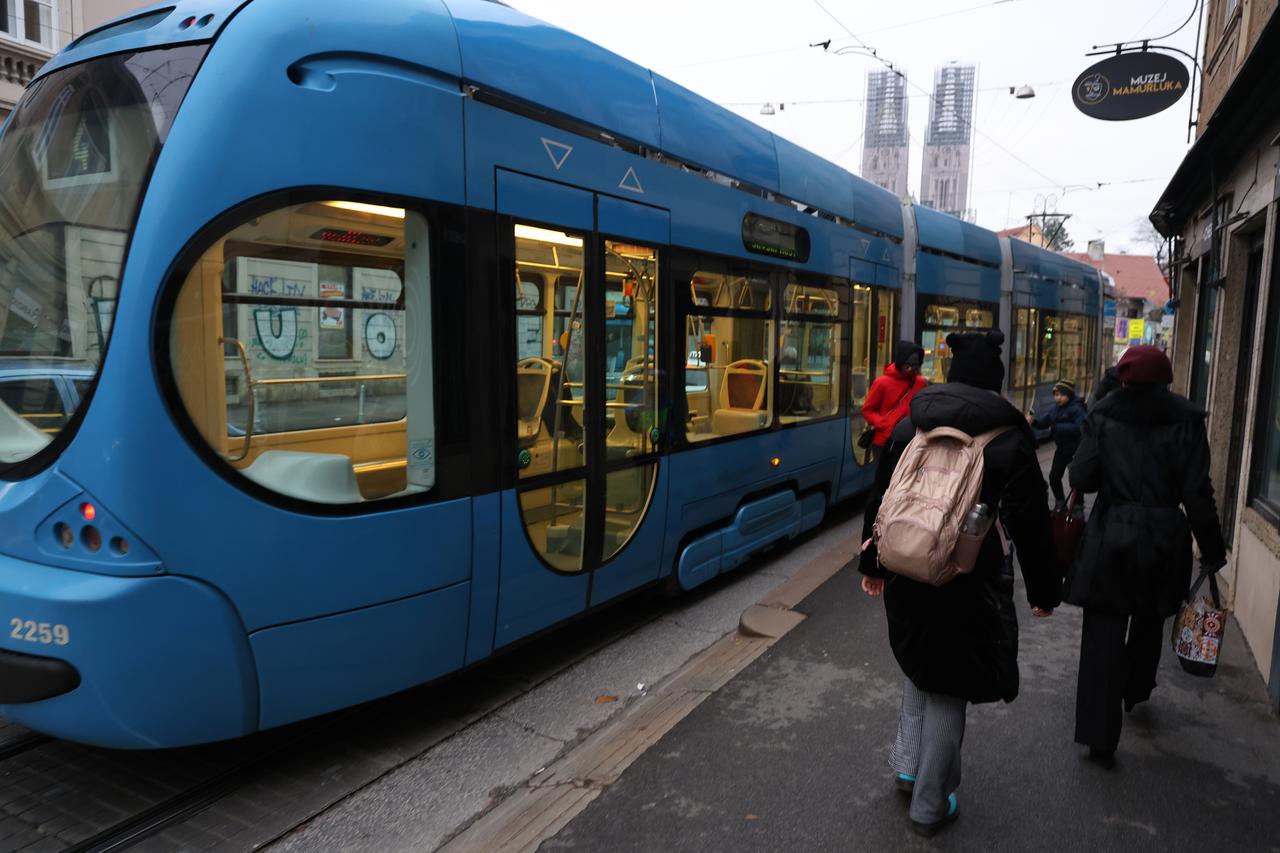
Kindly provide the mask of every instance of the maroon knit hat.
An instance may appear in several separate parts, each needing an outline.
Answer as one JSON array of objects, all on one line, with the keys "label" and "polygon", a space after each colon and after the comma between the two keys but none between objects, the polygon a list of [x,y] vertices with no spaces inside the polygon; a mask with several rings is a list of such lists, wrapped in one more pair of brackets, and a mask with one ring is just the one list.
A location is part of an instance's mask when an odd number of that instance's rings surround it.
[{"label": "maroon knit hat", "polygon": [[1170,384],[1173,380],[1172,366],[1166,355],[1158,347],[1146,345],[1129,347],[1116,366],[1116,373],[1121,382],[1128,384]]}]

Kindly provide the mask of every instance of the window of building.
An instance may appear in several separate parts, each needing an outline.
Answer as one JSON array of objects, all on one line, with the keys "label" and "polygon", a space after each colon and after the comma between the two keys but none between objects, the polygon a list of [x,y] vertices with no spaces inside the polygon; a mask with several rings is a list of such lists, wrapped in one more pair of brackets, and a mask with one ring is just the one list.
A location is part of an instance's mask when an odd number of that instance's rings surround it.
[{"label": "window of building", "polygon": [[834,415],[839,409],[839,364],[842,346],[843,313],[837,284],[826,287],[798,283],[794,278],[783,289],[783,308],[777,365],[778,415],[781,423],[791,423]]},{"label": "window of building", "polygon": [[24,35],[27,40],[40,45],[51,48],[53,44],[54,21],[52,0],[23,0],[24,28]]},{"label": "window of building", "polygon": [[686,349],[699,371],[705,371],[705,389],[695,390],[686,383],[687,433],[689,441],[700,441],[764,429],[772,423],[769,366],[773,358],[772,275],[752,270],[726,270],[697,269],[690,277],[690,307],[686,322]]},{"label": "window of building", "polygon": [[56,6],[54,0],[0,0],[0,31],[15,39],[24,40],[51,50],[56,50],[58,46],[56,37]]},{"label": "window of building", "polygon": [[1196,321],[1192,357],[1189,399],[1202,408],[1207,408],[1214,344],[1214,327],[1216,320],[1219,287],[1213,286],[1202,286],[1199,292],[1196,309]]},{"label": "window of building", "polygon": [[942,296],[922,295],[919,299],[920,314],[922,325],[921,344],[925,351],[922,374],[930,383],[945,382],[951,356],[946,340],[947,335],[957,332],[984,331],[995,328],[995,319],[997,308],[995,304]]},{"label": "window of building", "polygon": [[[293,498],[317,503],[346,504],[428,491],[436,480],[428,225],[421,215],[405,209],[341,201],[293,204],[254,218],[220,236],[193,268],[177,297],[170,327],[170,364],[183,405],[205,441],[239,474],[263,488]],[[336,354],[346,359],[338,370],[329,358]]]},{"label": "window of building", "polygon": [[[1258,396],[1255,410],[1253,447],[1249,465],[1249,497],[1251,505],[1280,527],[1280,269],[1273,263],[1266,307],[1265,327],[1262,338],[1261,371],[1258,384]],[[1235,471],[1229,471],[1228,476],[1235,476]]]},{"label": "window of building", "polygon": [[1237,8],[1239,4],[1239,0],[1223,0],[1222,24],[1224,29],[1230,25]]}]

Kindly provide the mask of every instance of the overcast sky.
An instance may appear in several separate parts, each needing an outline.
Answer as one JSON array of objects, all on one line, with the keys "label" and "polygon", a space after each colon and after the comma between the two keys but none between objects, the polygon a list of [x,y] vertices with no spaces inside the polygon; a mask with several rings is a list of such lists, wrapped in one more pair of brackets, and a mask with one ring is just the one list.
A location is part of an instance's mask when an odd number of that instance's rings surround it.
[{"label": "overcast sky", "polygon": [[[890,3],[861,0],[579,0],[505,0],[513,7],[576,33],[661,74],[852,171],[859,172],[866,71],[882,67],[875,59],[808,48],[808,44],[832,38],[832,49],[857,44],[845,27],[909,75],[911,142],[910,187],[918,195],[922,146],[935,67],[953,59],[978,64],[971,202],[980,224],[993,230],[1023,224],[1040,197],[1057,196],[1057,210],[1073,214],[1066,227],[1081,252],[1089,239],[1104,238],[1108,251],[1151,252],[1138,238],[1140,227],[1185,153],[1189,95],[1159,115],[1130,122],[1106,122],[1086,117],[1074,108],[1069,89],[1080,71],[1103,57],[1085,57],[1093,45],[1170,33],[1187,19],[1196,0],[914,0]],[[1194,54],[1196,21],[1165,42]],[[1035,88],[1035,99],[1015,100],[1007,88],[1027,83]],[[770,117],[759,113],[764,101],[787,106]]]}]

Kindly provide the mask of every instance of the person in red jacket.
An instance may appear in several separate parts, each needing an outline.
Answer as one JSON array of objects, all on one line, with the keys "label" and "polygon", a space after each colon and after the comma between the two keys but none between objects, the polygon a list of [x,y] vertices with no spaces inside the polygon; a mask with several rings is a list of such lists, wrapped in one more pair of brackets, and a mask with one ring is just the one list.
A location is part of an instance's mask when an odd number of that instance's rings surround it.
[{"label": "person in red jacket", "polygon": [[909,414],[911,400],[917,392],[927,386],[927,381],[920,373],[924,353],[923,348],[910,341],[899,341],[895,349],[894,360],[886,366],[883,375],[874,379],[862,408],[863,419],[876,430],[873,441],[874,454],[878,457],[897,423]]}]

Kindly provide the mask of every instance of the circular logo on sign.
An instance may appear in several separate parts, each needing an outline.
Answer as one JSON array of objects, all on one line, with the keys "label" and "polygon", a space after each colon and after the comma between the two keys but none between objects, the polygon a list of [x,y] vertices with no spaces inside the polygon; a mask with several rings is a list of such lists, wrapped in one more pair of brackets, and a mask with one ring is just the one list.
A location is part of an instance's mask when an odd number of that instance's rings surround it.
[{"label": "circular logo on sign", "polygon": [[1106,98],[1110,90],[1110,81],[1100,73],[1095,73],[1086,77],[1080,81],[1077,94],[1080,100],[1090,105],[1098,104]]},{"label": "circular logo on sign", "polygon": [[368,350],[372,356],[380,360],[389,359],[395,351],[397,343],[397,334],[395,324],[391,317],[385,313],[370,314],[365,323],[365,340]]}]

